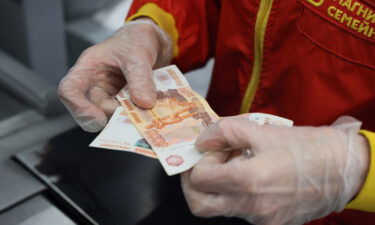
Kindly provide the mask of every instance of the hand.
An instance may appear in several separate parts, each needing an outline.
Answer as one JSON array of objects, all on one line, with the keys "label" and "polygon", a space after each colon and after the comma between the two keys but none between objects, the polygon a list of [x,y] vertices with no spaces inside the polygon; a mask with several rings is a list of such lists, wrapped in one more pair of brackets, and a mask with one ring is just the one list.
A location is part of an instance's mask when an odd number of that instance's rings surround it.
[{"label": "hand", "polygon": [[[182,185],[187,202],[194,215],[206,217],[223,215],[229,217],[234,216],[243,218],[254,224],[278,225],[285,224],[302,224],[308,221],[322,217],[334,211],[341,211],[345,206],[359,191],[363,184],[367,173],[369,161],[369,148],[366,139],[358,134],[360,123],[349,117],[344,117],[331,127],[294,127],[260,126],[242,117],[224,118],[207,129],[200,135],[196,142],[196,147],[207,154],[192,170],[182,174]],[[254,157],[247,159],[227,149],[249,149],[253,152]]]},{"label": "hand", "polygon": [[172,44],[168,36],[157,26],[149,19],[142,19],[125,24],[114,36],[107,40],[84,51],[74,66],[60,83],[59,88],[59,95],[61,100],[73,116],[78,124],[85,130],[91,132],[95,132],[101,130],[106,125],[108,116],[110,116],[118,105],[115,96],[122,87],[127,83],[132,100],[139,106],[143,108],[152,108],[156,101],[156,88],[152,76],[152,69],[169,64],[172,57]]}]

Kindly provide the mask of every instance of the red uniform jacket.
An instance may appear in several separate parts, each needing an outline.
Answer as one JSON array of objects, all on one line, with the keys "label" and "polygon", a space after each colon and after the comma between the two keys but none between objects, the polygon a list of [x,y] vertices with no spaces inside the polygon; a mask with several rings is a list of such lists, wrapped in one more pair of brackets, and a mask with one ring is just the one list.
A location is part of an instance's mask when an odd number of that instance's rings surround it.
[{"label": "red uniform jacket", "polygon": [[[375,0],[224,0],[135,0],[131,8],[129,17],[136,13],[147,3],[154,3],[173,17],[178,34],[172,34],[175,43],[175,62],[184,72],[204,65],[210,57],[215,57],[215,63],[212,80],[208,96],[208,100],[213,109],[221,116],[238,115],[242,104],[242,110],[268,113],[288,118],[294,121],[296,125],[328,125],[342,115],[350,115],[362,121],[365,129],[375,131]],[[356,211],[347,211],[338,215],[334,214],[320,221],[315,221],[310,224],[375,224],[375,214]],[[255,75],[259,76],[254,81],[256,89],[253,96],[247,96],[247,101],[253,101],[250,108],[243,101],[249,91],[249,82]]]}]

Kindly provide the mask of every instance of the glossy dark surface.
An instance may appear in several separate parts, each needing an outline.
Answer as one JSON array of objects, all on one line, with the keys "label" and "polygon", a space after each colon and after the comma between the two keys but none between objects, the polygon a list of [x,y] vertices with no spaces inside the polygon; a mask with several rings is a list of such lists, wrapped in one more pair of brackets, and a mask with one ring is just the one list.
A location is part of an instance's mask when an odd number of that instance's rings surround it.
[{"label": "glossy dark surface", "polygon": [[238,220],[232,220],[224,218],[208,219],[200,219],[191,215],[184,200],[180,185],[179,176],[168,177],[163,170],[157,160],[125,152],[89,148],[88,145],[96,135],[83,132],[79,129],[74,129],[52,140],[42,155],[43,161],[36,168],[45,175],[59,177],[59,181],[55,182],[56,186],[67,195],[87,213],[100,224],[108,224],[112,225],[123,224],[129,225],[136,224],[140,225],[157,224],[171,225],[181,224],[185,225],[206,224],[248,224]]}]

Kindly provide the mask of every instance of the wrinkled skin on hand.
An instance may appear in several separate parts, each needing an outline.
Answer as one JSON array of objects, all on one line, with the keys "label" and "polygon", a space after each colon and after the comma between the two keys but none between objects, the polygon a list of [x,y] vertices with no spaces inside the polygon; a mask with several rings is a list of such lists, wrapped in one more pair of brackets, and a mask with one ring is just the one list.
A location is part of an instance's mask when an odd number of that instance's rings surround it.
[{"label": "wrinkled skin on hand", "polygon": [[[342,118],[334,125],[330,127],[294,127],[260,126],[242,116],[222,119],[202,133],[196,142],[196,147],[207,154],[194,168],[181,176],[184,193],[191,211],[198,216],[208,217],[224,215],[230,217],[240,217],[254,224],[277,225],[285,225],[302,224],[308,221],[322,217],[334,211],[341,211],[345,206],[359,191],[363,184],[367,173],[369,161],[369,147],[365,138],[358,134],[360,123],[349,117]],[[249,149],[254,153],[254,157],[247,159],[229,149]]]},{"label": "wrinkled skin on hand", "polygon": [[94,132],[101,130],[107,124],[107,119],[114,111],[119,106],[115,96],[122,87],[127,83],[132,100],[139,106],[143,108],[151,108],[155,104],[156,98],[156,90],[152,75],[152,70],[169,64],[172,57],[172,43],[166,33],[148,19],[141,19],[141,20],[125,24],[120,30],[107,40],[84,51],[73,68],[69,72],[60,83],[58,91],[61,100],[77,122],[85,131]]}]

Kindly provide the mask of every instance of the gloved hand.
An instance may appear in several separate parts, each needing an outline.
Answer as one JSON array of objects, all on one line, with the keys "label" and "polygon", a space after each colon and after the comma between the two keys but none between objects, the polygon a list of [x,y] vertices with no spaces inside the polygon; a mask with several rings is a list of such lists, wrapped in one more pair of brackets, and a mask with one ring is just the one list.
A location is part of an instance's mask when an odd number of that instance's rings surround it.
[{"label": "gloved hand", "polygon": [[[230,217],[234,216],[243,218],[254,224],[277,225],[286,225],[301,224],[324,216],[334,211],[339,212],[360,190],[365,180],[369,164],[369,147],[366,139],[358,133],[361,123],[350,117],[341,117],[332,127],[296,127],[260,126],[242,116],[222,119],[204,131],[196,141],[196,147],[207,154],[192,170],[182,174],[182,185],[185,196],[191,210],[196,216],[209,217],[222,215]],[[229,149],[250,149],[255,156],[247,159]]]},{"label": "gloved hand", "polygon": [[170,63],[172,56],[172,44],[169,36],[149,19],[141,19],[136,21],[127,23],[109,39],[84,51],[74,66],[60,83],[59,88],[59,95],[61,100],[71,113],[78,124],[85,130],[91,132],[95,132],[101,130],[107,124],[107,116],[110,116],[118,105],[115,96],[122,87],[127,83],[132,99],[138,106],[145,108],[150,108],[156,103],[156,88],[152,76],[152,70]]}]

